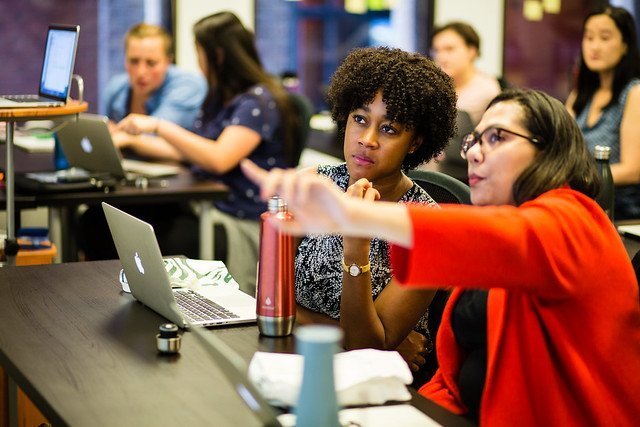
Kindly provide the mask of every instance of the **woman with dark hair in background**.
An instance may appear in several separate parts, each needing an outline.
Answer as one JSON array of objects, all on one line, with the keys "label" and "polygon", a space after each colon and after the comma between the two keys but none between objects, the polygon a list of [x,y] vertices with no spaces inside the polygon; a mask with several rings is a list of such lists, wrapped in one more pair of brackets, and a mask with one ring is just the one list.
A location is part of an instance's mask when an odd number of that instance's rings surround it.
[{"label": "woman with dark hair in background", "polygon": [[[527,426],[548,425],[635,425],[640,411],[640,309],[638,302],[638,286],[628,254],[610,219],[592,198],[599,192],[599,176],[578,126],[560,101],[534,90],[510,90],[494,98],[474,132],[463,139],[462,153],[468,161],[472,206],[448,205],[439,210],[415,205],[365,201],[346,196],[326,179],[293,171],[263,171],[248,162],[243,162],[244,172],[260,185],[263,199],[277,193],[287,201],[296,221],[280,226],[290,232],[338,233],[356,238],[376,236],[395,243],[390,252],[395,279],[411,288],[433,289],[447,285],[455,288],[446,306],[437,338],[438,371],[419,393],[458,414],[467,414],[483,425]],[[409,315],[404,309],[395,315]]]},{"label": "woman with dark hair in background", "polygon": [[[118,129],[134,135],[150,133],[159,136],[164,144],[145,144],[144,140],[123,146],[145,157],[184,161],[193,165],[194,172],[206,179],[221,181],[230,187],[228,199],[216,202],[215,220],[225,226],[227,237],[227,267],[242,289],[252,294],[255,288],[256,264],[258,257],[259,215],[266,210],[266,205],[260,200],[257,187],[240,172],[239,163],[243,158],[249,158],[266,169],[295,166],[295,132],[294,115],[285,90],[263,69],[255,46],[254,35],[246,29],[235,15],[229,12],[221,12],[203,18],[193,26],[199,65],[210,87],[199,116],[194,125],[195,133],[163,119],[132,113],[118,124]],[[169,214],[156,208],[146,214],[138,211],[132,213],[155,224],[153,218],[161,218],[170,225],[156,228],[163,253],[182,253],[193,257],[197,256],[198,229],[196,217],[187,209],[180,207]],[[191,242],[191,253],[175,252],[170,248],[185,241]],[[172,225],[183,223],[178,229]]]},{"label": "woman with dark hair in background", "polygon": [[[433,158],[443,149],[454,130],[455,116],[455,94],[451,79],[426,57],[396,49],[379,47],[355,49],[347,56],[332,77],[327,96],[328,103],[342,139],[345,163],[335,166],[320,166],[314,169],[317,173],[328,177],[351,197],[437,206],[431,197],[404,173]],[[298,305],[297,321],[304,323],[339,323],[345,331],[344,345],[348,349],[368,347],[399,350],[418,378],[426,379],[432,376],[436,366],[435,356],[431,353],[434,338],[427,310],[435,292],[400,289],[392,276],[387,242],[380,239],[356,239],[334,235],[306,236],[300,244],[296,258],[296,298]],[[405,307],[408,312],[420,312],[418,317],[386,316],[390,305],[395,309]]]},{"label": "woman with dark hair in background", "polygon": [[594,11],[585,18],[583,29],[582,48],[575,88],[570,94],[566,104],[568,109],[574,114],[583,133],[590,151],[593,152],[596,145],[611,147],[611,169],[616,189],[615,215],[616,219],[640,218],[640,56],[637,44],[637,37],[633,17],[624,8],[605,6]]}]

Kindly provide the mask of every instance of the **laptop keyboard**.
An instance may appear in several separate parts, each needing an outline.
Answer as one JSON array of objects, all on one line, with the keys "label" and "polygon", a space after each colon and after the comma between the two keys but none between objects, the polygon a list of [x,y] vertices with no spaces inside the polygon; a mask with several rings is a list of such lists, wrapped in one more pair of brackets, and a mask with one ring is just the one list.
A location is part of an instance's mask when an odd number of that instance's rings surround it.
[{"label": "laptop keyboard", "polygon": [[230,319],[239,318],[239,316],[232,312],[217,304],[197,293],[190,290],[174,290],[175,299],[183,315],[191,322],[197,322],[211,320]]},{"label": "laptop keyboard", "polygon": [[18,102],[22,102],[43,101],[50,101],[50,99],[39,97],[38,95],[32,94],[28,94],[30,95],[0,95],[0,99],[1,98],[12,100]]}]

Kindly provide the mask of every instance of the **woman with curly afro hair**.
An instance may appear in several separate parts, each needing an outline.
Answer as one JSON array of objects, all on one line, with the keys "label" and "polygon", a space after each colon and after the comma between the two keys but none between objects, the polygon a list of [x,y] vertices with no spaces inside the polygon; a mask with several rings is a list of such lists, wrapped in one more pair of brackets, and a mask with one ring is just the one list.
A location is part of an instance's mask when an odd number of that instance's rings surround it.
[{"label": "woman with curly afro hair", "polygon": [[[419,203],[438,208],[434,200],[404,173],[440,154],[454,132],[456,112],[456,96],[451,79],[428,58],[396,49],[380,47],[354,49],[333,74],[327,96],[333,118],[343,139],[345,163],[335,166],[318,166],[315,171],[330,178],[350,197],[405,203]],[[297,319],[301,323],[338,323],[345,331],[344,345],[347,349],[362,348],[398,349],[414,372],[421,371],[419,377],[424,379],[425,370],[432,371],[434,366],[422,368],[434,344],[427,328],[428,310],[434,292],[409,290],[398,286],[392,276],[387,242],[376,238],[371,240],[328,235],[305,236],[299,247],[296,259],[296,297],[298,305]],[[400,304],[407,316],[388,316],[391,306],[395,312]],[[366,324],[356,320],[354,313],[364,311],[368,314]]]}]

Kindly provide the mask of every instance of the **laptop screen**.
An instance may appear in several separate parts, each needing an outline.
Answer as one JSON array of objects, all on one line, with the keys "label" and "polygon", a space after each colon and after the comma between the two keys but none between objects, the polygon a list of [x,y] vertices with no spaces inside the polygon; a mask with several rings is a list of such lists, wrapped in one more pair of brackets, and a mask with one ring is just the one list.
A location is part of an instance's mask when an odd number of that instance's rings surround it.
[{"label": "laptop screen", "polygon": [[40,79],[40,86],[39,95],[66,101],[74,65],[79,27],[50,26],[47,35],[42,71]]}]

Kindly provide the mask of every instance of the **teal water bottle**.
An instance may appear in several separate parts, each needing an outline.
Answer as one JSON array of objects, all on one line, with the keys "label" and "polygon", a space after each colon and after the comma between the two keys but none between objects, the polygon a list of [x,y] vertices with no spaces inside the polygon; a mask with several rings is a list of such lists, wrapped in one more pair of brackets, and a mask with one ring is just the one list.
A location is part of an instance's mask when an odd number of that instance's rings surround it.
[{"label": "teal water bottle", "polygon": [[60,144],[57,132],[53,134],[54,140],[54,167],[56,170],[60,170],[69,168],[69,164],[65,154]]},{"label": "teal water bottle", "polygon": [[309,325],[300,327],[295,331],[297,350],[304,358],[304,363],[302,383],[295,411],[297,427],[339,427],[337,396],[335,387],[333,361],[343,334],[338,327],[326,325]]}]

